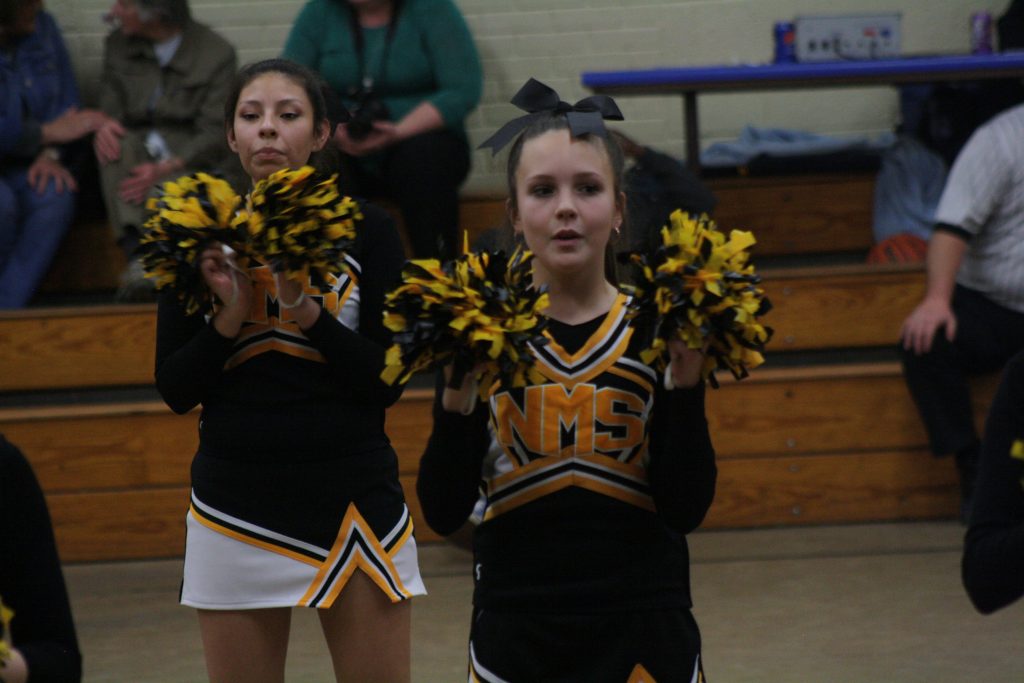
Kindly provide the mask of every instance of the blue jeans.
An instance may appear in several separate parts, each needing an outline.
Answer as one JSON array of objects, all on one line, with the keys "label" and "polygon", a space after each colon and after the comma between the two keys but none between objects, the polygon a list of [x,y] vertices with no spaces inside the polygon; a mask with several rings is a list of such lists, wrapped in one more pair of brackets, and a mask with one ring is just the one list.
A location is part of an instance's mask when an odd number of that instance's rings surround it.
[{"label": "blue jeans", "polygon": [[0,308],[22,308],[28,303],[48,269],[53,257],[73,219],[75,208],[76,193],[69,191],[58,193],[53,182],[49,183],[40,195],[27,182],[27,169],[19,168],[0,173]]}]

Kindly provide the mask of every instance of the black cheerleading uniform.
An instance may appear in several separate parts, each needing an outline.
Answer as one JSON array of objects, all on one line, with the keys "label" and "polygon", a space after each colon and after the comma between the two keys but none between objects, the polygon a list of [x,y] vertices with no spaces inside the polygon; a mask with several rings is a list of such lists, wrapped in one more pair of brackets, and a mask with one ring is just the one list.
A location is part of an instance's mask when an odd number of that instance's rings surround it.
[{"label": "black cheerleading uniform", "polygon": [[717,467],[704,413],[704,386],[667,391],[654,371],[641,362],[625,312],[626,295],[620,294],[608,314],[586,324],[568,325],[551,320],[548,344],[532,348],[537,368],[548,382],[523,388],[493,387],[488,401],[466,416],[446,411],[435,401],[434,429],[421,460],[417,490],[427,523],[439,533],[450,534],[466,520],[478,499],[483,478],[484,511],[474,537],[474,610],[470,647],[471,681],[702,681],[699,631],[690,613],[689,564],[685,534],[699,526],[713,498]]},{"label": "black cheerleading uniform", "polygon": [[379,379],[389,335],[382,322],[383,295],[397,282],[404,257],[392,219],[379,208],[363,204],[354,247],[347,256],[348,271],[333,278],[326,294],[309,285],[305,293],[323,306],[318,320],[304,333],[277,300],[274,278],[269,268],[258,264],[247,269],[254,291],[251,313],[236,339],[225,338],[201,315],[188,316],[172,294],[161,297],[158,315],[156,383],[168,406],[181,414],[202,403],[199,425],[199,448],[192,464],[192,499],[187,518],[186,558],[181,603],[212,610],[291,606],[330,607],[355,569],[362,569],[394,602],[424,592],[417,568],[412,523],[398,482],[397,458],[384,432],[384,410],[399,397],[401,389],[387,386]]},{"label": "black cheerleading uniform", "polygon": [[981,451],[978,476],[962,561],[962,579],[969,596],[978,610],[984,613],[991,613],[1014,602],[1024,594],[1024,443],[1014,443],[1024,441],[1024,352],[1020,352],[1009,361],[1003,372],[1001,382],[989,411]]},{"label": "black cheerleading uniform", "polygon": [[0,436],[0,538],[3,542],[3,557],[0,561],[0,599],[15,612],[10,627],[11,642],[25,659],[32,682],[77,683],[82,677],[82,658],[45,497],[29,463],[19,449]]}]

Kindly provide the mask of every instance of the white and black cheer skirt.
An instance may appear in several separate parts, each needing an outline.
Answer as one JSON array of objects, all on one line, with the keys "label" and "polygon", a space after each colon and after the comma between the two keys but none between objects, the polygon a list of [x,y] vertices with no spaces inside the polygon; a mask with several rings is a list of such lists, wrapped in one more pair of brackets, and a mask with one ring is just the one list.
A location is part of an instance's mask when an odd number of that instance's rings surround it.
[{"label": "white and black cheer skirt", "polygon": [[299,462],[254,462],[216,457],[199,452],[192,463],[192,500],[186,518],[187,530],[184,570],[180,600],[183,605],[204,609],[224,610],[303,606],[329,609],[355,571],[363,571],[394,603],[426,592],[419,571],[413,525],[397,476],[397,458],[389,445],[337,458]]}]

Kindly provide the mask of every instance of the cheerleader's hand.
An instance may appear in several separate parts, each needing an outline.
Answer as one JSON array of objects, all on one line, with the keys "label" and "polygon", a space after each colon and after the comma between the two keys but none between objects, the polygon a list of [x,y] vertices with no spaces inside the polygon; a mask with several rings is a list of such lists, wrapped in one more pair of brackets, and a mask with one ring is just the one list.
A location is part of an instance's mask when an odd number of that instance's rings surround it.
[{"label": "cheerleader's hand", "polygon": [[251,283],[248,277],[236,264],[232,253],[225,251],[221,245],[214,245],[200,253],[200,270],[207,285],[222,303],[222,307],[214,317],[214,325],[219,333],[230,338],[236,337],[250,310],[253,296]]},{"label": "cheerleader's hand", "polygon": [[694,386],[700,381],[703,367],[706,349],[691,349],[682,340],[670,340],[668,346],[670,361],[667,379],[671,380],[672,386],[667,388],[689,388]]},{"label": "cheerleader's hand", "polygon": [[302,330],[309,329],[316,321],[320,314],[320,307],[314,299],[306,296],[303,282],[288,278],[282,272],[275,272],[274,275],[277,292],[278,303],[284,309],[289,311],[292,319],[296,321]]},{"label": "cheerleader's hand", "polygon": [[445,388],[442,395],[442,406],[446,411],[468,415],[472,413],[476,406],[478,399],[479,392],[477,379],[484,369],[484,364],[477,365],[463,376],[460,386],[452,388],[453,364],[449,363],[444,369]]},{"label": "cheerleader's hand", "polygon": [[251,300],[251,291],[243,291],[244,288],[239,286],[238,278],[248,278],[241,271],[236,264],[232,253],[225,251],[221,245],[217,244],[204,250],[199,256],[200,270],[208,287],[218,298],[226,308],[238,306],[241,299]]}]

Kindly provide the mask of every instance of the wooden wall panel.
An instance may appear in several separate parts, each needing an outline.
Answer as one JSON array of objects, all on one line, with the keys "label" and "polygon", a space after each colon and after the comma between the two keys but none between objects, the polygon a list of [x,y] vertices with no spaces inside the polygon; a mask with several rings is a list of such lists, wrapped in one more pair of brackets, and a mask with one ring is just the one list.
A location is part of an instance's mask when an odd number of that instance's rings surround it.
[{"label": "wooden wall panel", "polygon": [[432,428],[433,390],[407,389],[400,400],[387,410],[385,430],[398,456],[400,474],[416,473],[419,461]]},{"label": "wooden wall panel", "polygon": [[59,389],[124,385],[152,385],[154,369],[155,327],[155,305],[123,305],[116,306],[14,311],[0,314],[0,392],[46,389]]},{"label": "wooden wall panel", "polygon": [[[723,381],[720,389],[707,391],[707,414],[713,441],[720,457],[765,456],[889,449],[916,449],[927,445],[926,435],[903,379],[899,364],[853,364],[796,369],[755,369],[750,378],[737,382],[729,378]],[[999,377],[993,375],[980,378],[974,383],[976,420],[980,428]]]},{"label": "wooden wall panel", "polygon": [[189,487],[47,494],[47,499],[61,559],[66,562],[101,561],[179,557],[184,553],[185,520],[189,499]]},{"label": "wooden wall panel", "polygon": [[112,292],[118,287],[119,277],[127,262],[124,252],[118,245],[107,221],[105,217],[77,221],[66,234],[54,257],[48,272],[40,284],[39,291],[46,294],[66,295],[70,293],[85,293]]},{"label": "wooden wall panel", "polygon": [[773,307],[763,320],[775,330],[768,347],[768,352],[835,348],[894,347],[898,342],[903,321],[923,297],[925,286],[924,266],[904,267],[858,266],[848,267],[790,269],[785,272],[763,272],[763,288]]},{"label": "wooden wall panel", "polygon": [[51,492],[136,488],[166,485],[186,485],[189,480],[189,465],[198,445],[197,423],[198,411],[182,416],[176,415],[162,404],[152,403],[139,405],[101,406],[106,412],[88,415],[78,411],[64,417],[56,411],[19,420],[13,411],[0,412],[0,429],[11,442],[17,444],[30,460],[44,490]]},{"label": "wooden wall panel", "polygon": [[715,499],[703,526],[707,528],[750,527],[791,524],[818,524],[910,519],[949,518],[957,515],[959,500],[958,480],[952,458],[936,459],[923,449],[909,449],[900,451],[846,452],[823,455],[764,458],[736,458],[719,460],[719,475]]},{"label": "wooden wall panel", "polygon": [[758,242],[754,253],[758,255],[788,255],[867,250],[873,245],[872,216],[874,184],[873,174],[849,175],[751,177],[711,181],[710,185],[718,198],[714,219],[725,230],[737,229],[753,231]]}]

